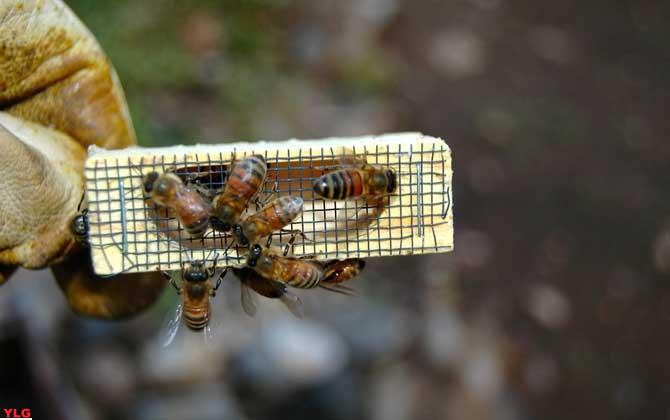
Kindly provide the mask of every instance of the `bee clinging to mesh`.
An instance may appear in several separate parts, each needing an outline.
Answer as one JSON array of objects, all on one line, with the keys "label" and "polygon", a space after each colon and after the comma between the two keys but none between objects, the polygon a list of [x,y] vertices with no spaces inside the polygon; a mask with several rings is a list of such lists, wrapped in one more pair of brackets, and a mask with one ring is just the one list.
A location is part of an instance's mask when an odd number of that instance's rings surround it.
[{"label": "bee clinging to mesh", "polygon": [[156,172],[148,172],[143,179],[143,189],[146,195],[153,200],[155,204],[174,210],[182,226],[194,237],[200,237],[205,233],[208,227],[209,223],[211,208],[211,204],[199,194],[184,184],[180,178],[174,173],[169,173],[159,174]]},{"label": "bee clinging to mesh", "polygon": [[287,286],[283,283],[265,278],[260,275],[253,270],[247,267],[241,268],[233,268],[234,275],[240,280],[241,286],[241,301],[244,311],[250,316],[254,316],[257,310],[257,307],[253,292],[270,299],[279,299],[289,310],[294,315],[299,318],[303,317],[302,307],[302,303],[299,297],[288,290]]},{"label": "bee clinging to mesh", "polygon": [[297,288],[303,288],[307,289],[317,287],[323,278],[325,273],[323,268],[318,262],[292,257],[288,257],[277,248],[263,247],[259,244],[255,244],[250,247],[246,262],[246,265],[264,278],[278,281]]},{"label": "bee clinging to mesh", "polygon": [[257,212],[247,217],[238,224],[234,225],[233,230],[236,240],[241,246],[246,246],[250,243],[255,243],[261,238],[266,237],[290,224],[302,211],[303,203],[303,199],[299,197],[287,196],[282,196],[272,201]]},{"label": "bee clinging to mesh", "polygon": [[281,282],[293,287],[307,289],[320,286],[329,290],[348,294],[352,291],[340,284],[349,280],[360,273],[364,266],[364,261],[359,259],[351,259],[322,263],[305,259],[286,256],[287,250],[282,253],[278,248],[263,247],[258,244],[253,244],[250,249],[246,262],[248,267],[264,278]]},{"label": "bee clinging to mesh", "polygon": [[315,181],[313,187],[314,192],[323,198],[331,200],[342,200],[378,197],[394,193],[397,188],[397,177],[395,171],[389,168],[379,167],[368,164],[365,160],[351,156],[343,156],[339,159],[343,168],[326,173]]},{"label": "bee clinging to mesh", "polygon": [[73,219],[70,224],[70,229],[75,238],[78,243],[83,245],[87,244],[87,241],[89,236],[89,232],[88,207],[82,210],[82,206],[85,198],[85,191],[81,198],[77,208],[77,213]]},{"label": "bee clinging to mesh", "polygon": [[252,155],[246,157],[240,161],[234,163],[227,177],[226,184],[222,193],[217,195],[213,200],[213,210],[212,227],[217,230],[222,231],[229,231],[234,225],[238,223],[242,214],[251,200],[256,196],[263,186],[267,172],[267,165],[263,155]]},{"label": "bee clinging to mesh", "polygon": [[[169,323],[165,345],[169,345],[174,338],[182,321],[192,331],[205,331],[206,336],[211,335],[210,323],[211,315],[211,307],[210,298],[214,297],[221,283],[223,272],[216,269],[218,254],[212,266],[207,269],[205,261],[195,261],[184,264],[181,271],[181,280],[179,285],[171,274],[161,271],[163,275],[175,289],[182,298],[173,317]],[[209,280],[214,280],[215,286]]]},{"label": "bee clinging to mesh", "polygon": [[330,200],[353,200],[360,199],[364,201],[367,208],[359,210],[356,216],[343,221],[344,229],[355,229],[372,224],[383,212],[390,202],[389,196],[397,190],[398,182],[398,177],[393,169],[368,164],[366,160],[350,155],[346,155],[339,158],[341,168],[327,173],[316,179],[313,185],[314,192],[322,198]]}]

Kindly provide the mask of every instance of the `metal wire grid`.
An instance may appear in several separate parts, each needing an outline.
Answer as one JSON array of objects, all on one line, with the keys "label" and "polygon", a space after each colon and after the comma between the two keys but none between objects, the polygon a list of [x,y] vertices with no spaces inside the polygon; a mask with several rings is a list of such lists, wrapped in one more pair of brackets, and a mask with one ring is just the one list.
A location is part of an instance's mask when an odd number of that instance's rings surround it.
[{"label": "metal wire grid", "polygon": [[[438,238],[438,230],[451,223],[451,167],[449,150],[442,141],[429,143],[362,146],[346,149],[371,164],[393,168],[398,175],[398,187],[384,211],[373,225],[351,229],[341,224],[342,218],[357,218],[371,210],[359,201],[328,201],[315,196],[312,191],[313,177],[338,167],[336,162],[343,150],[326,147],[302,149],[292,155],[291,150],[281,151],[234,150],[237,160],[249,154],[263,153],[268,163],[268,175],[260,196],[271,194],[274,188],[278,195],[299,195],[304,199],[303,215],[286,229],[301,230],[309,240],[297,240],[292,251],[295,256],[312,255],[319,259],[383,256],[446,252],[452,249],[451,239]],[[192,238],[180,225],[174,215],[164,214],[143,195],[141,188],[142,177],[149,171],[165,172],[172,171],[182,176],[205,173],[203,186],[215,190],[223,188],[231,159],[227,152],[192,155],[157,155],[139,160],[135,157],[95,159],[86,169],[91,248],[96,271],[102,274],[164,270],[178,270],[186,261],[201,260],[213,261],[218,253],[220,265],[240,265],[246,257],[245,249],[237,246],[230,235],[209,230],[204,238]],[[272,239],[273,245],[285,244],[290,235],[283,232],[275,232]],[[248,213],[256,210],[251,206]]]}]

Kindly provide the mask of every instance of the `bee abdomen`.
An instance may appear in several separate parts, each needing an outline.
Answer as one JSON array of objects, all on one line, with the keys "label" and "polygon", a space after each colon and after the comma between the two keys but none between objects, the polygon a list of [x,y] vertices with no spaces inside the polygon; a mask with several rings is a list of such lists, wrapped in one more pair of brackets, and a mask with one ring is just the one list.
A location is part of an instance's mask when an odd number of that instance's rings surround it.
[{"label": "bee abdomen", "polygon": [[291,279],[287,283],[292,286],[298,288],[309,289],[318,286],[323,277],[323,272],[315,267],[310,266],[303,269],[299,269]]},{"label": "bee abdomen", "polygon": [[185,323],[187,327],[193,330],[200,330],[206,327],[209,323],[210,315],[209,307],[197,308],[186,308],[185,306],[183,314]]},{"label": "bee abdomen", "polygon": [[184,226],[189,233],[194,236],[200,236],[204,235],[208,227],[209,223],[209,216],[205,215],[199,219],[194,222],[189,224],[188,226]]},{"label": "bee abdomen", "polygon": [[353,258],[340,261],[336,260],[328,262],[325,265],[323,282],[333,284],[346,282],[358,276],[362,271],[365,266],[365,261],[357,258]]},{"label": "bee abdomen", "polygon": [[281,196],[274,204],[275,212],[279,217],[284,226],[293,221],[302,211],[303,204],[303,200],[301,197],[287,196]]},{"label": "bee abdomen", "polygon": [[228,178],[227,182],[231,189],[237,193],[242,197],[246,199],[250,198],[258,192],[262,186],[267,172],[267,165],[262,155],[252,155],[245,158],[235,165]]},{"label": "bee abdomen", "polygon": [[363,193],[363,180],[359,171],[351,169],[343,169],[326,174],[317,179],[313,186],[313,190],[319,195],[325,198],[335,200],[339,200],[360,197]]}]

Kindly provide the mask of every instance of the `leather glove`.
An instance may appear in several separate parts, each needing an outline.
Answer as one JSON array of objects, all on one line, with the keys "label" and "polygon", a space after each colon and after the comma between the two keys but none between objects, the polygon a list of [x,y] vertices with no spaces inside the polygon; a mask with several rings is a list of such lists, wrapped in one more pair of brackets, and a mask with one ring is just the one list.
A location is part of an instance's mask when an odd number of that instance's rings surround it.
[{"label": "leather glove", "polygon": [[95,145],[107,148],[121,148],[136,144],[135,136],[123,93],[114,70],[91,33],[61,0],[2,0],[0,4],[0,284],[5,282],[17,266],[36,269],[52,266],[54,274],[70,305],[75,312],[88,316],[114,319],[130,316],[151,305],[159,296],[166,282],[156,273],[99,278],[92,272],[89,253],[78,244],[70,228],[83,192],[83,166],[88,145]]}]

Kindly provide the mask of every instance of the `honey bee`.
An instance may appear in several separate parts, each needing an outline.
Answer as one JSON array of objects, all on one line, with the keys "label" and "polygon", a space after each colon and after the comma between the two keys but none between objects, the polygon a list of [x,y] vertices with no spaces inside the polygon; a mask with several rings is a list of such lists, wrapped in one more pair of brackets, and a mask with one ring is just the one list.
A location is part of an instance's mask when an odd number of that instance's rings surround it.
[{"label": "honey bee", "polygon": [[143,179],[143,189],[146,195],[152,199],[158,205],[172,209],[175,211],[180,222],[184,227],[192,236],[199,237],[205,233],[209,224],[211,205],[199,194],[184,184],[176,174],[170,173],[159,174],[156,172],[148,172]]},{"label": "honey bee", "polygon": [[365,262],[363,259],[355,258],[340,260],[332,260],[324,264],[325,274],[325,278],[320,282],[319,286],[323,288],[331,291],[350,295],[354,294],[354,290],[342,284],[348,281],[359,275],[365,267]]},{"label": "honey bee", "polygon": [[343,168],[325,174],[316,180],[313,185],[314,192],[325,199],[336,200],[341,200],[378,197],[393,193],[397,188],[397,175],[392,169],[373,166],[369,164],[364,160],[349,156],[343,156],[341,160]]},{"label": "honey bee", "polygon": [[319,286],[332,291],[348,294],[352,294],[352,290],[341,284],[360,274],[365,264],[363,260],[354,258],[341,261],[337,260],[324,263],[286,256],[287,250],[282,253],[276,248],[262,247],[258,244],[254,244],[250,249],[246,262],[247,266],[253,270],[263,278],[281,282],[293,287],[309,289]]},{"label": "honey bee", "polygon": [[70,229],[76,240],[80,244],[87,244],[89,233],[88,208],[81,209],[85,197],[85,193],[83,193],[77,208],[77,213],[71,222]]},{"label": "honey bee", "polygon": [[[181,281],[178,285],[171,274],[161,271],[163,275],[175,289],[178,295],[182,296],[182,300],[177,307],[176,314],[171,320],[168,329],[168,335],[165,345],[169,345],[176,335],[181,319],[190,330],[195,331],[205,330],[206,335],[212,334],[209,326],[211,315],[211,309],[210,298],[214,297],[221,283],[222,272],[216,270],[217,258],[211,268],[207,268],[204,261],[195,261],[183,265],[181,272]],[[209,280],[215,278],[216,285],[212,285]]]},{"label": "honey bee", "polygon": [[257,195],[264,183],[267,171],[267,165],[262,155],[251,155],[233,164],[222,193],[217,195],[213,200],[213,213],[215,217],[213,220],[213,226],[216,230],[225,231],[229,231],[233,226],[239,222],[241,215],[247,207],[248,203]]},{"label": "honey bee", "polygon": [[310,261],[293,257],[288,257],[277,248],[264,248],[258,244],[252,245],[248,254],[246,263],[249,268],[253,269],[256,273],[265,278],[281,282],[294,287],[307,289],[317,287],[326,275],[323,266],[314,261]]},{"label": "honey bee", "polygon": [[233,230],[236,240],[240,245],[245,246],[271,234],[273,232],[281,229],[291,223],[302,211],[303,203],[303,199],[299,197],[283,196],[274,200],[257,212],[247,217],[240,223],[234,225]]},{"label": "honey bee", "polygon": [[314,192],[320,197],[331,200],[347,200],[364,199],[366,207],[359,210],[355,217],[349,218],[339,223],[338,229],[354,230],[371,225],[383,212],[390,203],[389,195],[396,191],[398,178],[394,170],[368,164],[365,160],[349,155],[339,158],[343,168],[324,174],[314,181],[313,188]]},{"label": "honey bee", "polygon": [[244,311],[250,316],[254,316],[257,310],[257,307],[254,296],[253,291],[267,298],[278,299],[284,304],[293,315],[299,318],[303,318],[302,307],[302,303],[299,297],[290,292],[285,284],[277,281],[266,279],[248,267],[242,268],[233,268],[233,273],[241,281],[241,301]]}]

